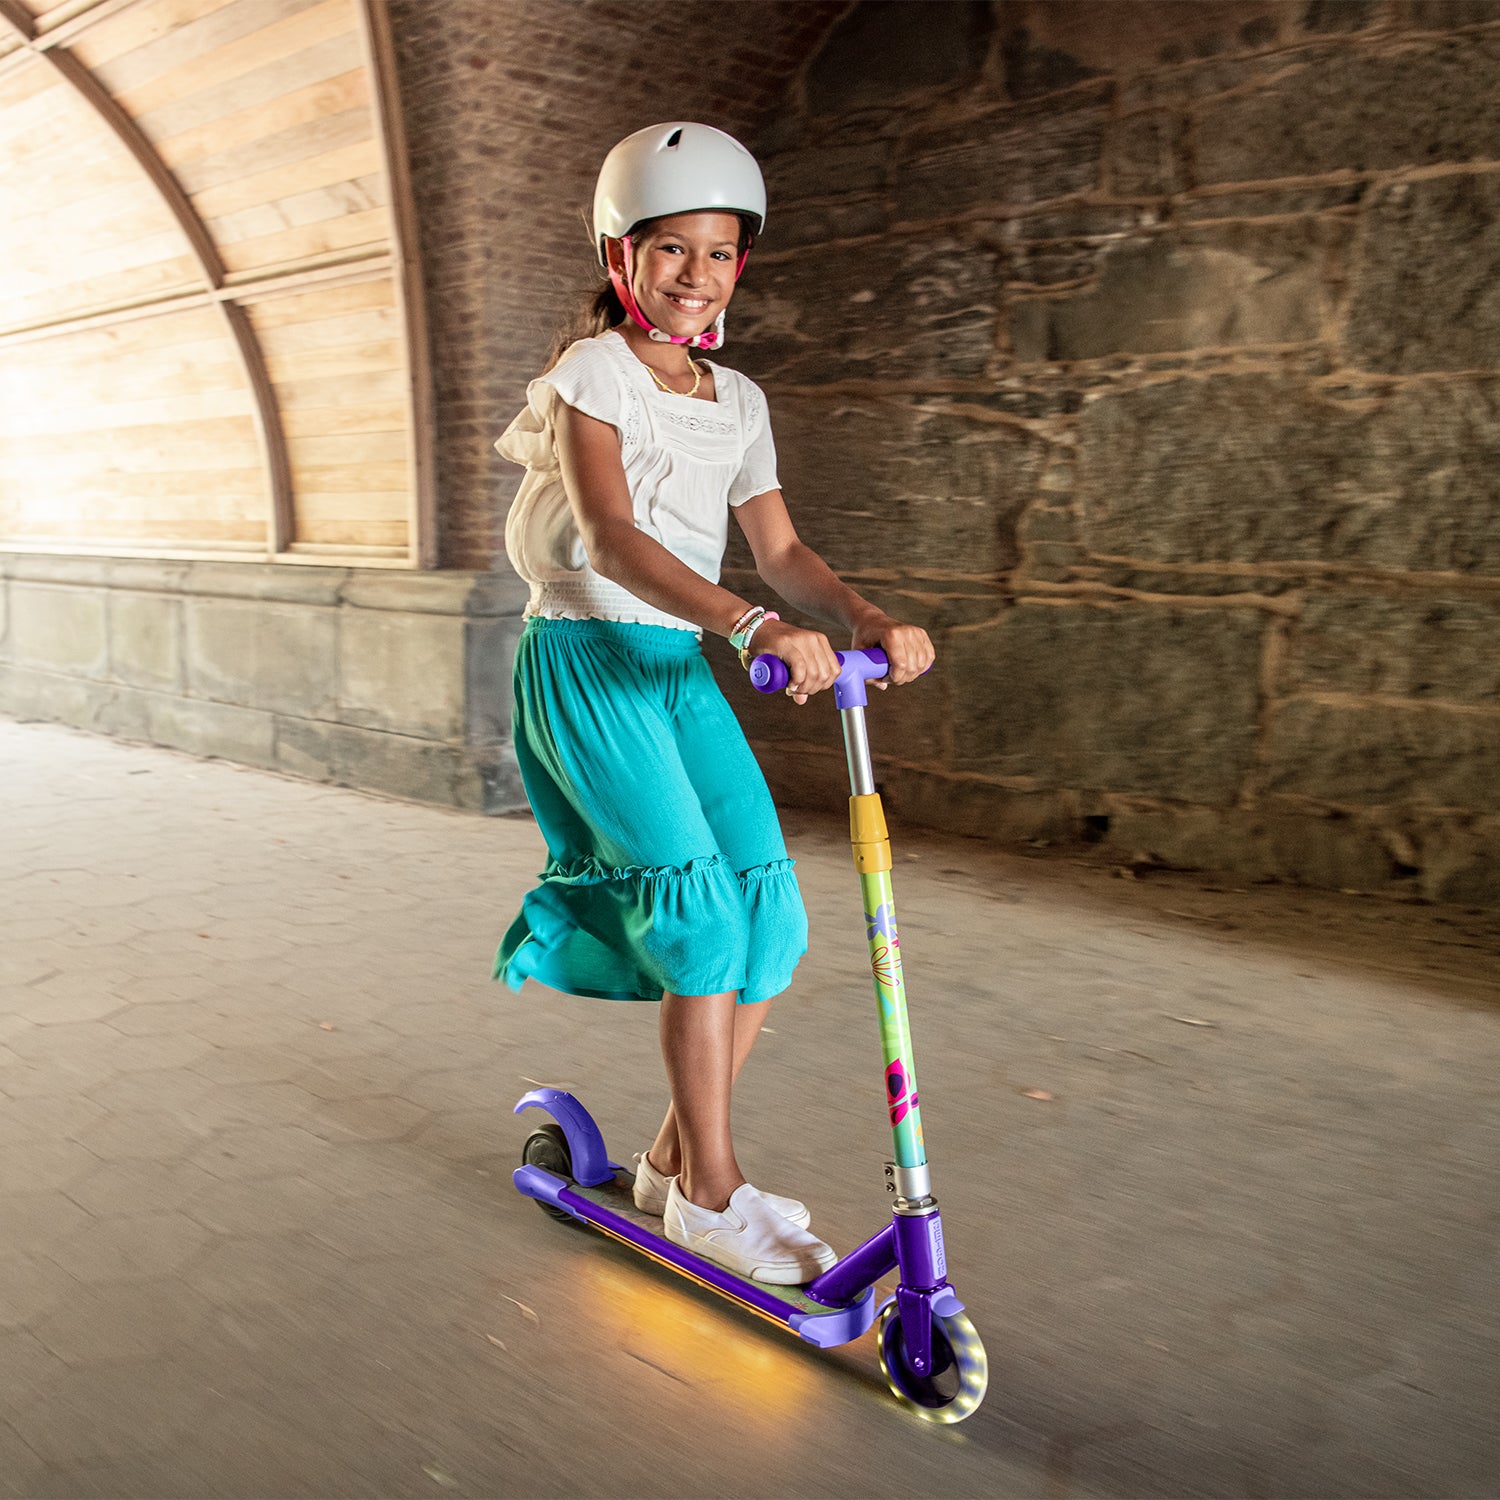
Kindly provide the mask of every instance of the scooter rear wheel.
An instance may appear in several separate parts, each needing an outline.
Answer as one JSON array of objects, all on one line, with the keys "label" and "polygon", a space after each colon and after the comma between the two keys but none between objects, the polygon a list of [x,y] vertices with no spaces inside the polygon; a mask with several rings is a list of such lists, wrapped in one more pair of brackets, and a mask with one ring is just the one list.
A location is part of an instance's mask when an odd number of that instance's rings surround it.
[{"label": "scooter rear wheel", "polygon": [[[573,1174],[570,1148],[563,1128],[555,1122],[548,1122],[537,1127],[527,1138],[523,1146],[522,1164],[537,1166],[571,1181]],[[537,1206],[547,1215],[562,1222],[576,1225],[579,1221],[563,1209],[537,1199]]]},{"label": "scooter rear wheel", "polygon": [[963,1313],[932,1315],[931,1343],[932,1368],[926,1375],[916,1373],[910,1365],[898,1307],[893,1300],[882,1310],[877,1331],[881,1369],[896,1399],[924,1421],[947,1424],[963,1420],[979,1406],[987,1387],[987,1355],[972,1323]]}]

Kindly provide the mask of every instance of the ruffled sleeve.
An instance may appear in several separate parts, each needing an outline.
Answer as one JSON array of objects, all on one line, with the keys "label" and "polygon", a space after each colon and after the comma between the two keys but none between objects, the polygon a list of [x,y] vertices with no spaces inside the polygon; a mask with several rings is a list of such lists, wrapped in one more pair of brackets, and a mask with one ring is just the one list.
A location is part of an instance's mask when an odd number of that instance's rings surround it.
[{"label": "ruffled sleeve", "polygon": [[765,397],[759,386],[742,376],[741,417],[747,440],[741,466],[731,484],[728,498],[731,506],[738,506],[760,494],[779,488],[775,447]]},{"label": "ruffled sleeve", "polygon": [[587,415],[616,427],[623,437],[629,400],[621,372],[607,350],[594,340],[580,340],[569,348],[556,366],[527,385],[527,405],[494,445],[502,457],[531,469],[555,470],[559,467],[554,430],[555,406],[558,399]]}]

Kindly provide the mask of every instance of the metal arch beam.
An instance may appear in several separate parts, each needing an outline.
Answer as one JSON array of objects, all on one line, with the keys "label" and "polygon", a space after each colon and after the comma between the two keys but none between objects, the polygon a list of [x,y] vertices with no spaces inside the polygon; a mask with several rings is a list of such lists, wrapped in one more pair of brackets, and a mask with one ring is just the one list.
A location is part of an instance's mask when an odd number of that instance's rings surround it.
[{"label": "metal arch beam", "polygon": [[[164,163],[134,120],[121,108],[83,64],[62,45],[45,45],[31,16],[17,0],[0,0],[0,19],[20,37],[23,51],[51,68],[104,123],[139,166],[182,233],[210,294],[224,290],[226,271],[211,234],[168,166]],[[267,541],[271,554],[285,553],[292,537],[293,513],[290,463],[278,406],[263,354],[248,315],[227,297],[214,297],[229,338],[237,353],[252,397],[252,413],[271,503]]]}]

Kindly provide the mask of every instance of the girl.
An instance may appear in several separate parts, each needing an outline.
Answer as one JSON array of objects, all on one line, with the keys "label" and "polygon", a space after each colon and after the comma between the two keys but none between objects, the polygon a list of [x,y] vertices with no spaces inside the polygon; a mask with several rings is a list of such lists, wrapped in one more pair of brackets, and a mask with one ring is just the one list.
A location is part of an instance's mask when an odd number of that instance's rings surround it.
[{"label": "girl", "polygon": [[495,972],[517,990],[528,976],[572,995],[660,1002],[660,1036],[672,1100],[654,1143],[637,1157],[636,1205],[663,1218],[667,1238],[754,1280],[799,1285],[828,1267],[835,1253],[809,1230],[805,1205],[751,1187],[737,1164],[730,1129],[731,1091],[774,997],[787,986],[806,945],[806,917],[765,782],[699,647],[703,631],[725,638],[743,657],[770,651],[790,667],[789,694],[799,706],[834,682],[838,662],[825,635],[795,626],[718,584],[730,510],[746,535],[761,579],[787,603],[851,632],[853,645],[885,648],[895,684],[917,678],[934,660],[926,632],[890,618],[844,585],[797,536],[779,489],[764,393],[741,374],[690,353],[722,346],[725,310],[765,217],[765,188],[755,159],[730,136],[702,124],[675,121],[635,132],[610,151],[595,187],[593,241],[610,280],[593,300],[588,330],[564,335],[497,450],[528,469],[506,524],[507,555],[532,590],[515,666],[515,744],[525,787],[550,851],[546,869],[500,946]]}]

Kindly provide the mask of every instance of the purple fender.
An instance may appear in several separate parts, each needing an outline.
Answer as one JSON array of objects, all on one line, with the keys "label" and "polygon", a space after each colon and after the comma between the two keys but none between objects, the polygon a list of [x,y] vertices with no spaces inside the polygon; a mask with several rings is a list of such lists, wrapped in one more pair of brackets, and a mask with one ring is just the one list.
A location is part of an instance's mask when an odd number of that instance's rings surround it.
[{"label": "purple fender", "polygon": [[513,1112],[519,1114],[529,1107],[538,1107],[548,1112],[564,1131],[572,1161],[574,1180],[584,1186],[598,1186],[613,1180],[616,1168],[609,1160],[599,1129],[582,1104],[571,1094],[555,1088],[544,1087],[530,1091],[521,1098]]}]

